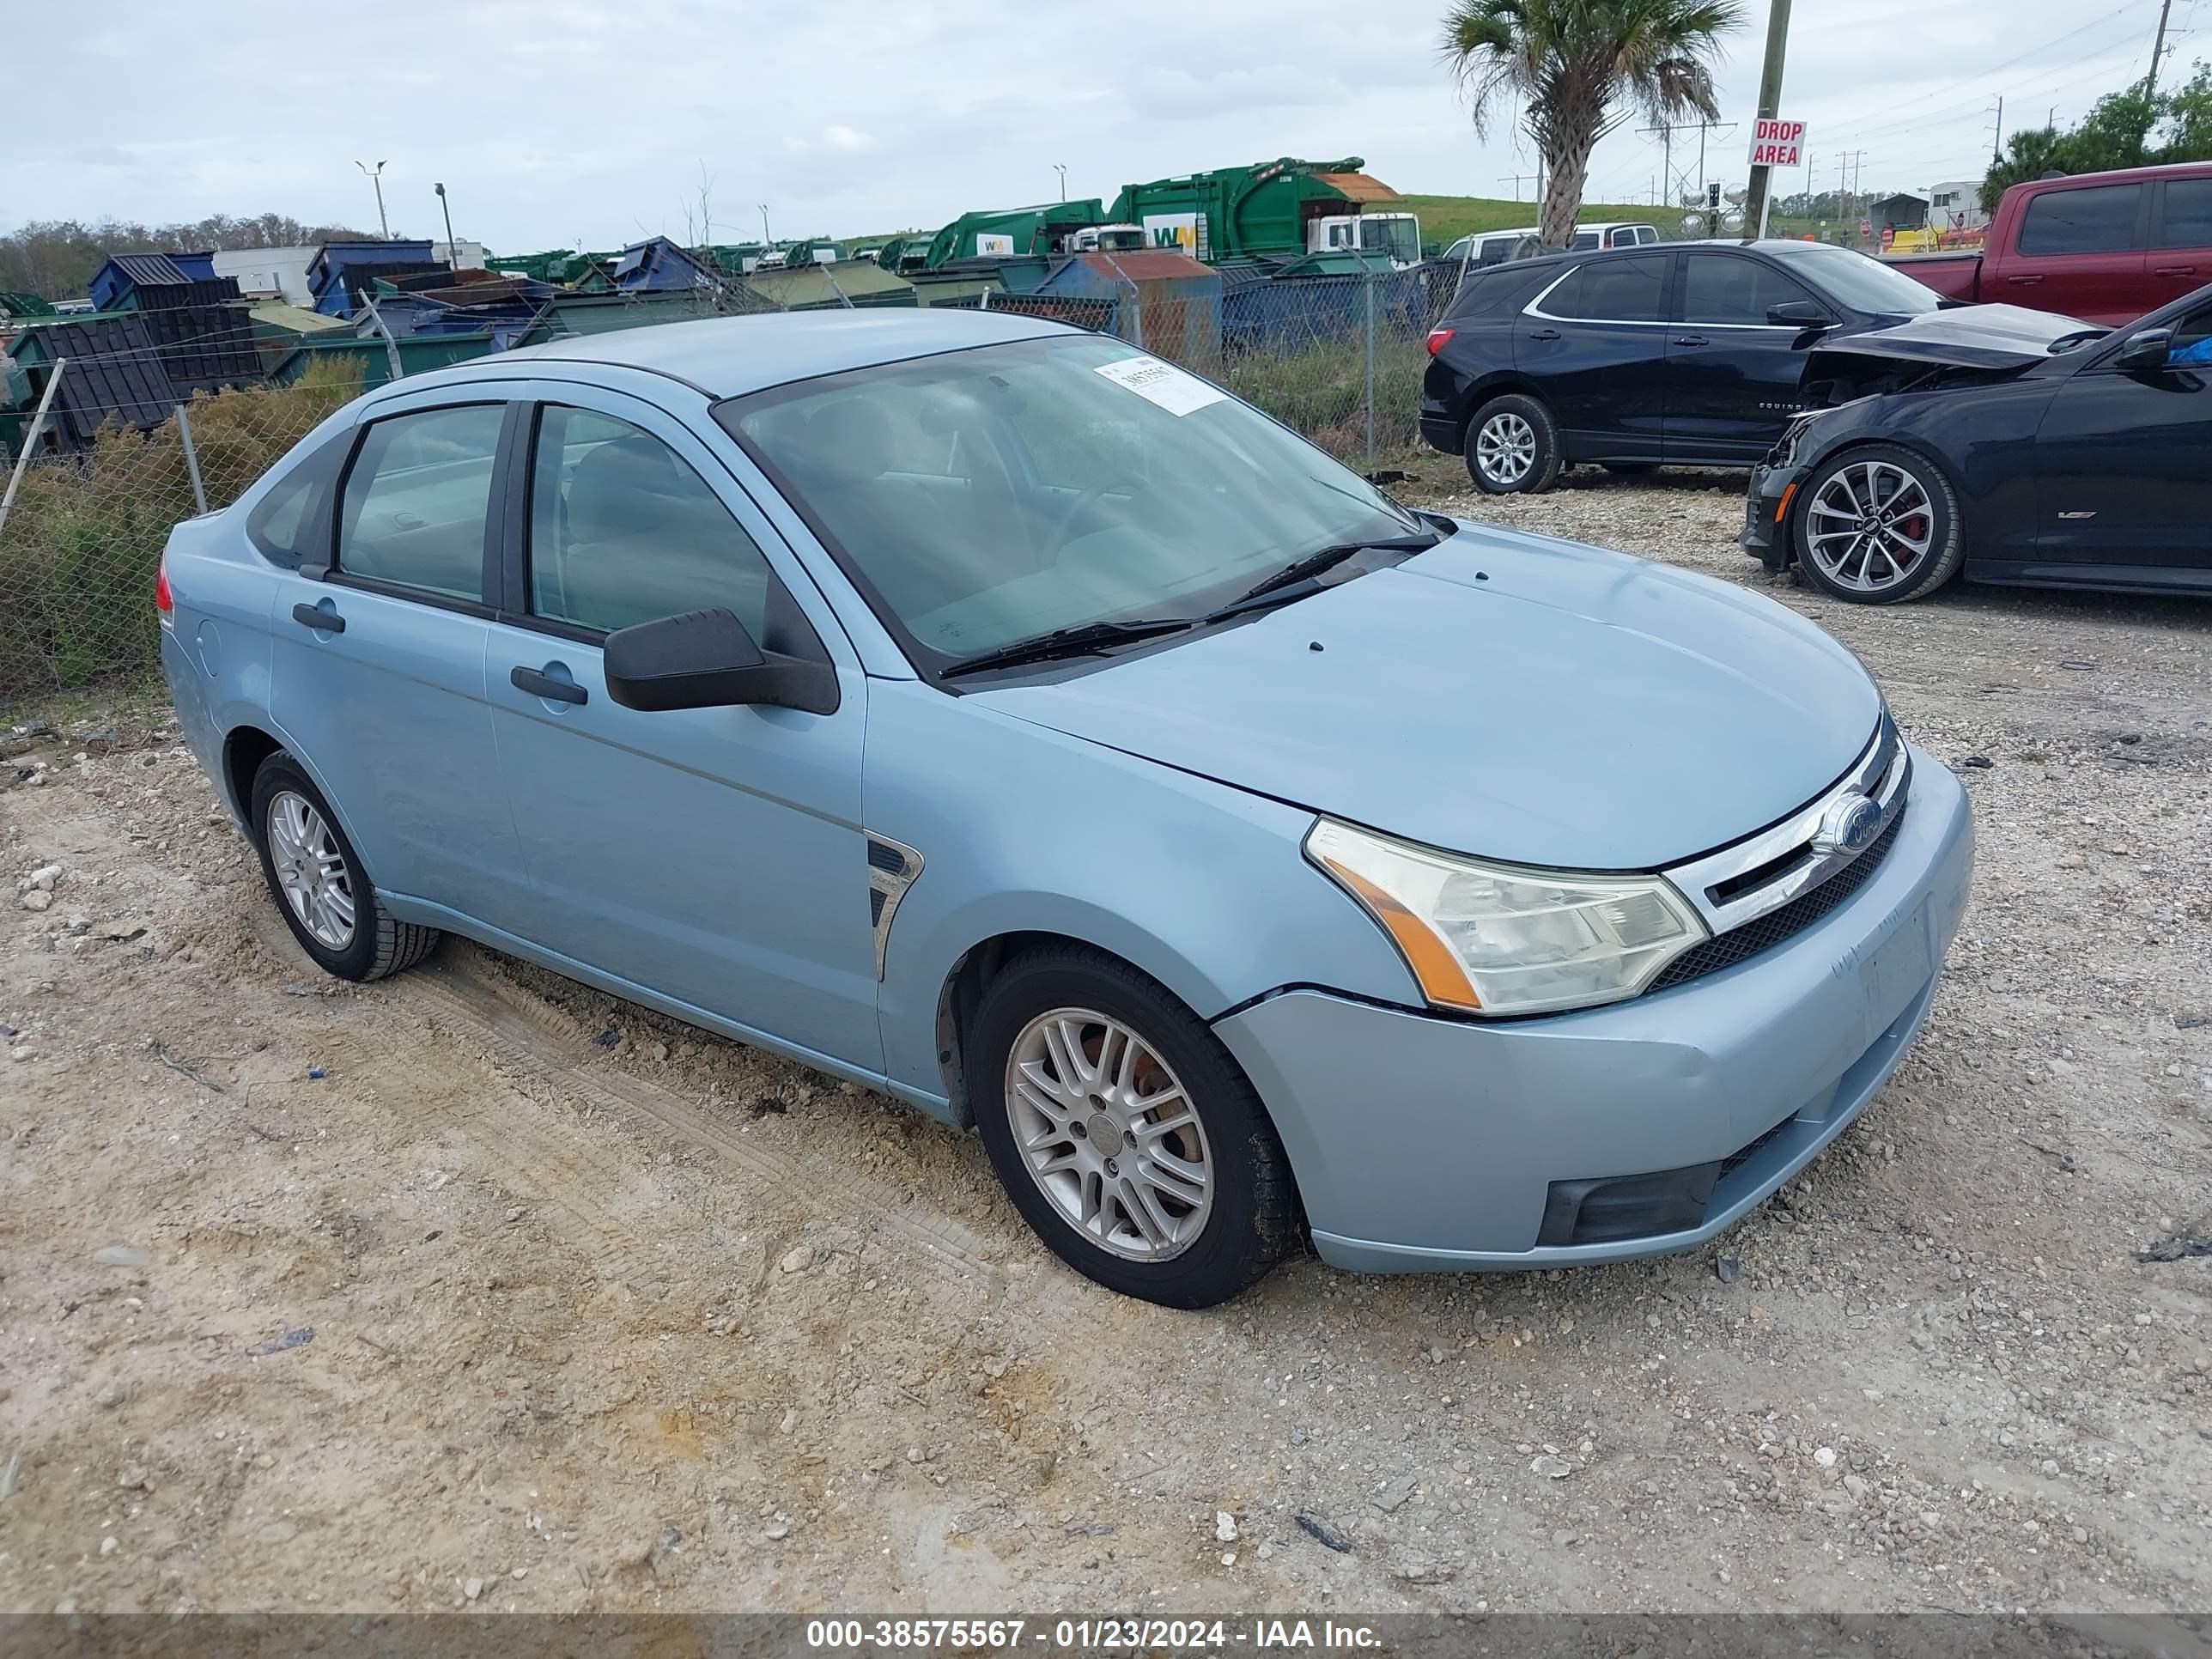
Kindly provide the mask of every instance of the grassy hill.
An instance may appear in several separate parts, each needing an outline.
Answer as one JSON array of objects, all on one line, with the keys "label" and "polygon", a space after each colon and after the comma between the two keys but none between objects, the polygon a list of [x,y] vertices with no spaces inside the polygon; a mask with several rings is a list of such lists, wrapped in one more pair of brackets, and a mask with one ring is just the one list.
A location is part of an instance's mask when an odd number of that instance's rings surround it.
[{"label": "grassy hill", "polygon": [[[1389,210],[1413,211],[1419,217],[1423,240],[1445,244],[1468,234],[1533,225],[1540,219],[1540,204],[1532,202],[1459,196],[1410,194],[1384,206]],[[1680,210],[1638,204],[1600,204],[1585,203],[1579,216],[1584,221],[1629,221],[1656,225],[1662,236],[1673,237],[1681,215]]]}]

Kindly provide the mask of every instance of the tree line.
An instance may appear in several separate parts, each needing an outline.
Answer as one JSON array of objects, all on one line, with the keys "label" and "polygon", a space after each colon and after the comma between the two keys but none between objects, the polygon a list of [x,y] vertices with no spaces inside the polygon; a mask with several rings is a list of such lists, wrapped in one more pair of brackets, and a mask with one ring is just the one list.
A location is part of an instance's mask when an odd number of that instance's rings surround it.
[{"label": "tree line", "polygon": [[1990,167],[1982,189],[1982,207],[1991,210],[2006,187],[2055,172],[2073,174],[2165,163],[2212,160],[2212,68],[2199,61],[2190,80],[2169,91],[2151,92],[2142,83],[2103,96],[2078,124],[2063,131],[2051,125],[2011,134],[2003,157]]},{"label": "tree line", "polygon": [[365,233],[341,226],[307,225],[287,215],[271,213],[243,218],[218,214],[196,222],[154,226],[104,217],[94,223],[67,219],[35,222],[0,237],[0,291],[28,292],[51,301],[81,298],[100,265],[114,253],[131,252],[187,252],[314,244],[330,240],[368,240]]}]

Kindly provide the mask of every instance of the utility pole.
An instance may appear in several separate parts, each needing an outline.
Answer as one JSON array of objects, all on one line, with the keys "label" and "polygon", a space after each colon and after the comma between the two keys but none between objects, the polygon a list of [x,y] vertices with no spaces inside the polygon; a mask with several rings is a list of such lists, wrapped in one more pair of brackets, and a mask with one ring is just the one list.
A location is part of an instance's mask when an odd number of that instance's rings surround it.
[{"label": "utility pole", "polygon": [[447,234],[447,250],[449,268],[459,269],[457,246],[454,240],[446,188],[442,182],[434,184],[434,190],[439,199]]},{"label": "utility pole", "polygon": [[2002,165],[2002,156],[2003,128],[2002,117],[2003,96],[1999,94],[1996,100],[1991,164],[1993,167]]},{"label": "utility pole", "polygon": [[384,240],[389,240],[390,235],[380,187],[380,175],[386,165],[386,161],[380,160],[372,171],[365,163],[356,161],[356,167],[370,178],[374,187],[377,204],[379,210],[380,233]]},{"label": "utility pole", "polygon": [[1540,182],[1540,174],[1522,174],[1498,175],[1498,182],[1511,183],[1515,191],[1514,199],[1516,203],[1521,200],[1520,187],[1523,180]]},{"label": "utility pole", "polygon": [[2148,70],[2144,84],[2144,94],[2147,98],[2154,94],[2166,31],[2171,0],[2161,0],[2161,8]]},{"label": "utility pole", "polygon": [[[1756,113],[1762,119],[1777,116],[1782,88],[1791,0],[1770,0],[1767,37]],[[1745,226],[1753,228],[1754,236],[1765,236],[1769,212],[1771,167],[1759,166],[1752,167],[1745,208]]]}]

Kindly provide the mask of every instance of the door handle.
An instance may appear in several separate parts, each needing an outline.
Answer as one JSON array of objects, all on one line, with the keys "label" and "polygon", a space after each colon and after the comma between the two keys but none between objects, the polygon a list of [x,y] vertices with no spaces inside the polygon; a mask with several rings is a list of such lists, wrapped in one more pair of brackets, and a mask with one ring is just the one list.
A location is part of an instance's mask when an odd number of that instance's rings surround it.
[{"label": "door handle", "polygon": [[540,671],[523,666],[516,666],[510,672],[511,684],[519,690],[544,699],[576,705],[585,704],[589,698],[585,688],[570,681],[556,679]]},{"label": "door handle", "polygon": [[1534,342],[1555,342],[1561,337],[1559,331],[1553,329],[1546,328],[1533,331],[1528,337]]},{"label": "door handle", "polygon": [[2155,268],[2154,274],[2162,276],[2181,276],[2196,275],[2196,268],[2193,264]]},{"label": "door handle", "polygon": [[292,608],[292,617],[295,623],[318,631],[334,634],[343,633],[346,626],[345,619],[333,610],[329,610],[303,603],[297,603]]},{"label": "door handle", "polygon": [[1700,347],[1711,343],[1707,337],[1692,336],[1674,337],[1671,343],[1676,346],[1692,347]]},{"label": "door handle", "polygon": [[2014,275],[2006,279],[2010,285],[2025,286],[2039,284],[2044,280],[2041,275]]}]

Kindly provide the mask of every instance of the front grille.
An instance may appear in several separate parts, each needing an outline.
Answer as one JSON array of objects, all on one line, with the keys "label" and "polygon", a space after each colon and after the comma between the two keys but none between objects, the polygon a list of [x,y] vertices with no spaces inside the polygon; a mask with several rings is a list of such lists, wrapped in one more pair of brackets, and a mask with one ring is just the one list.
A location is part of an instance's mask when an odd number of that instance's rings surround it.
[{"label": "front grille", "polygon": [[1733,965],[1788,939],[1839,906],[1863,885],[1885,858],[1899,833],[1905,815],[1902,805],[1882,834],[1864,853],[1826,881],[1787,904],[1702,943],[1670,963],[1647,988],[1654,992],[1676,986]]}]

